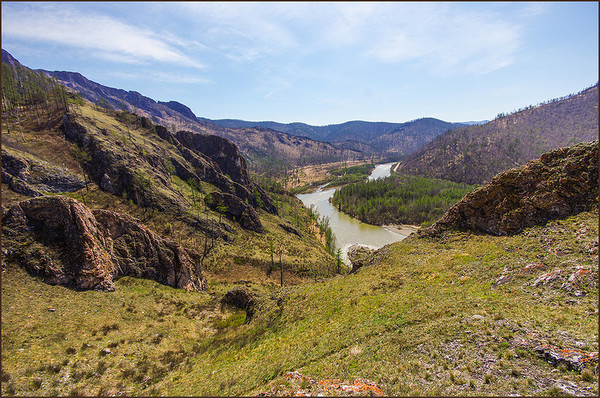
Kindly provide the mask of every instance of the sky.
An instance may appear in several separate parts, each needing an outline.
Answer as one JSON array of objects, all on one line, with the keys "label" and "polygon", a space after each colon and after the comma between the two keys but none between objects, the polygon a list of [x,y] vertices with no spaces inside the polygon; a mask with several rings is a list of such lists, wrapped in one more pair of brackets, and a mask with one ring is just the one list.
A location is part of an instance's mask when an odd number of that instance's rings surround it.
[{"label": "sky", "polygon": [[490,120],[497,115],[580,91],[598,82],[598,2],[582,2],[212,2],[2,2],[2,47],[29,68],[74,71],[102,85],[136,91],[157,101],[177,101],[189,106],[197,116],[213,119],[232,118],[254,121],[303,122],[314,125],[334,124],[352,120],[403,122],[423,117],[433,117],[452,122]]}]

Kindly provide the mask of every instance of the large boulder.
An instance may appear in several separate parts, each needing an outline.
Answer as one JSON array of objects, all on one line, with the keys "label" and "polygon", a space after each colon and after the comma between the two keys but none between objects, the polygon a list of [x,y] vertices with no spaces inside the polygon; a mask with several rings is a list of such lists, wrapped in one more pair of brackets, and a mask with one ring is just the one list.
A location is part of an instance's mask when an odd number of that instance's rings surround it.
[{"label": "large boulder", "polygon": [[199,255],[157,235],[142,225],[140,221],[130,216],[104,210],[92,211],[76,200],[60,196],[44,196],[23,201],[12,206],[3,219],[3,243],[9,258],[20,264],[31,274],[41,277],[45,282],[85,290],[114,290],[114,280],[122,276],[134,276],[152,279],[169,286],[195,291],[203,290],[207,285],[199,264]]},{"label": "large boulder", "polygon": [[3,244],[29,273],[39,276],[48,283],[63,285],[79,289],[114,290],[112,276],[114,265],[111,257],[112,249],[112,241],[108,240],[89,208],[75,200],[64,197],[50,197],[44,196],[23,201],[11,207],[3,221]]},{"label": "large boulder", "polygon": [[356,273],[360,269],[365,266],[369,265],[376,251],[365,246],[355,244],[350,247],[347,254],[352,266],[350,273]]},{"label": "large boulder", "polygon": [[252,300],[257,296],[245,287],[237,287],[227,292],[221,300],[221,303],[235,307],[240,309],[247,310],[251,307]]},{"label": "large boulder", "polygon": [[202,274],[198,254],[190,251],[173,241],[164,239],[148,229],[136,219],[128,215],[106,210],[94,210],[92,213],[103,228],[106,236],[112,240],[112,251],[111,255],[115,268],[113,277],[128,276],[134,276],[154,280],[162,284],[192,291],[200,291],[205,289],[206,281]]},{"label": "large boulder", "polygon": [[524,166],[512,169],[497,175],[490,183],[470,193],[448,210],[444,216],[430,227],[422,231],[421,235],[436,236],[449,229],[480,232],[496,235],[510,235],[518,233],[525,228],[537,225],[543,225],[549,220],[561,218],[596,208],[598,201],[598,140],[590,143],[582,143],[572,147],[554,150],[544,154],[537,160],[530,161]]}]

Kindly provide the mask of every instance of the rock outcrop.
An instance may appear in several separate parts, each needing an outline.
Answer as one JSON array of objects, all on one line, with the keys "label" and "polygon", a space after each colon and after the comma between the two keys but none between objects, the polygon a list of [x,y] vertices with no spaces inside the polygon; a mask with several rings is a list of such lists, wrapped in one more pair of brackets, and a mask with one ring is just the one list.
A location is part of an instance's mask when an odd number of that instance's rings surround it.
[{"label": "rock outcrop", "polygon": [[470,193],[448,210],[444,216],[430,227],[420,232],[421,235],[436,236],[449,229],[471,231],[496,235],[510,235],[518,233],[525,228],[537,225],[543,225],[549,220],[562,218],[596,208],[598,201],[598,140],[590,143],[583,143],[570,147],[551,151],[542,155],[540,159],[531,161],[524,166],[506,171],[494,177],[490,183]]},{"label": "rock outcrop", "polygon": [[[72,118],[71,114],[64,117],[61,129],[67,138],[77,143],[90,156],[85,165],[91,177],[102,189],[115,195],[127,197],[140,206],[155,208],[161,211],[179,215],[189,209],[189,202],[173,185],[171,176],[175,176],[186,182],[200,187],[202,181],[212,184],[226,194],[232,195],[255,209],[261,208],[275,215],[277,210],[269,196],[248,177],[245,160],[235,145],[224,138],[182,131],[172,135],[165,127],[154,125],[145,118],[139,118],[138,123],[153,135],[165,141],[162,145],[142,147],[124,134],[111,133],[104,130],[92,132]],[[222,231],[218,231],[217,235],[223,235]]]},{"label": "rock outcrop", "polygon": [[568,369],[573,371],[580,372],[586,368],[594,369],[598,364],[598,352],[588,352],[572,349],[562,349],[548,344],[544,344],[534,348],[535,353],[541,358],[555,366],[563,365]]},{"label": "rock outcrop", "polygon": [[363,267],[368,265],[372,259],[373,255],[376,251],[364,246],[358,245],[360,244],[356,244],[351,246],[348,250],[348,257],[352,265],[350,272],[351,274],[356,272]]},{"label": "rock outcrop", "polygon": [[48,192],[55,193],[76,191],[85,187],[85,181],[80,177],[69,172],[50,165],[44,162],[34,160],[18,154],[13,151],[9,151],[2,149],[2,182],[8,184],[11,189],[16,192],[28,196],[35,197],[43,195],[43,192]]},{"label": "rock outcrop", "polygon": [[[174,136],[177,141],[186,148],[196,153],[201,153],[216,163],[218,170],[229,177],[233,182],[233,191],[229,192],[247,201],[255,208],[262,208],[268,212],[274,214],[278,213],[270,198],[260,187],[252,182],[248,174],[246,161],[235,144],[228,140],[219,136],[213,135],[195,133],[187,131],[178,131]],[[227,191],[220,180],[210,181],[225,191]]]},{"label": "rock outcrop", "polygon": [[246,288],[242,287],[237,287],[227,292],[221,301],[222,304],[229,305],[240,309],[247,310],[250,308],[252,300],[257,296]]},{"label": "rock outcrop", "polygon": [[195,291],[203,290],[207,285],[199,264],[199,255],[173,242],[162,238],[149,230],[133,217],[104,210],[91,210],[76,200],[60,196],[44,196],[20,202],[9,209],[2,221],[3,243],[9,257],[21,265],[31,274],[41,277],[45,282],[83,290],[114,290],[114,280],[122,276],[133,276],[152,279],[169,286]]},{"label": "rock outcrop", "polygon": [[213,192],[207,196],[205,200],[209,208],[221,212],[230,219],[237,222],[245,229],[260,233],[264,233],[264,229],[256,212],[252,207],[240,199],[236,196],[230,194],[217,192]]}]

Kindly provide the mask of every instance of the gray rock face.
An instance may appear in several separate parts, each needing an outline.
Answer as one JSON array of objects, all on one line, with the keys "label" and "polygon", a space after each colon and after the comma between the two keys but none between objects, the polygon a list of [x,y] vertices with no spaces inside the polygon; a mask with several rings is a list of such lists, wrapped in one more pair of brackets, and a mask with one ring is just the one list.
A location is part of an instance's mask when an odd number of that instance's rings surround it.
[{"label": "gray rock face", "polygon": [[202,273],[199,254],[186,249],[174,242],[162,238],[143,226],[140,221],[130,216],[104,210],[91,210],[76,200],[59,196],[45,196],[24,201],[11,207],[3,219],[3,242],[11,257],[31,274],[39,276],[46,282],[84,290],[114,290],[114,280],[122,276],[133,276],[151,279],[166,285],[193,291],[205,290],[206,281]]},{"label": "gray rock face", "polygon": [[85,181],[80,177],[69,172],[47,164],[29,159],[14,153],[2,149],[2,182],[7,183],[12,190],[23,195],[35,197],[40,196],[45,192],[58,193],[76,191],[85,187]]},{"label": "gray rock face", "polygon": [[598,140],[545,153],[539,160],[530,161],[524,166],[506,171],[494,177],[489,184],[467,195],[452,207],[448,211],[442,218],[420,233],[425,235],[436,236],[449,229],[474,231],[497,235],[510,235],[518,233],[525,228],[537,225],[544,225],[547,221],[564,217],[593,209],[598,203]]},{"label": "gray rock face", "polygon": [[[252,182],[248,174],[246,161],[235,144],[224,138],[215,135],[201,134],[185,131],[178,131],[175,135],[176,139],[184,146],[189,149],[203,154],[212,160],[217,164],[220,171],[231,178],[234,183],[234,193],[242,199],[247,201],[255,207],[261,207],[272,214],[276,214],[277,210],[268,196],[262,189]],[[261,199],[259,204],[257,197]]]}]

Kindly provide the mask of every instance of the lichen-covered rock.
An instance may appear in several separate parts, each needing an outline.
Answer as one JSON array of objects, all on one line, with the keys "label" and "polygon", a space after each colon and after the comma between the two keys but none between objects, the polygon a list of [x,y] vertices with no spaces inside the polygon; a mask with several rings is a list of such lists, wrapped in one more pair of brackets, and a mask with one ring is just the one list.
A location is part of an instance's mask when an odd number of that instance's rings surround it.
[{"label": "lichen-covered rock", "polygon": [[518,233],[525,228],[537,225],[544,225],[547,221],[564,217],[595,209],[598,201],[598,140],[590,143],[583,143],[572,147],[556,150],[543,154],[540,159],[531,161],[524,166],[498,174],[489,184],[470,193],[448,210],[444,216],[430,227],[420,232],[421,235],[436,236],[447,230],[460,230],[480,232],[496,235],[510,235]]},{"label": "lichen-covered rock", "polygon": [[538,356],[555,366],[564,365],[567,369],[579,372],[586,368],[593,368],[598,365],[598,352],[588,352],[572,349],[562,349],[547,344],[543,344],[534,348],[534,350]]},{"label": "lichen-covered rock", "polygon": [[270,396],[385,396],[384,390],[378,384],[363,378],[357,378],[352,381],[337,379],[324,379],[318,381],[301,373],[295,371],[286,373],[284,377],[287,382],[284,386],[283,384],[273,387],[271,390],[258,393],[257,396],[261,397]]},{"label": "lichen-covered rock", "polygon": [[12,206],[3,219],[3,245],[10,251],[12,260],[18,263],[31,274],[41,277],[45,282],[85,290],[114,290],[114,280],[122,276],[134,276],[152,279],[162,284],[194,291],[205,290],[206,282],[200,267],[197,254],[182,247],[174,242],[163,239],[149,230],[133,217],[104,210],[91,210],[76,200],[60,196],[45,196],[24,201]]}]

